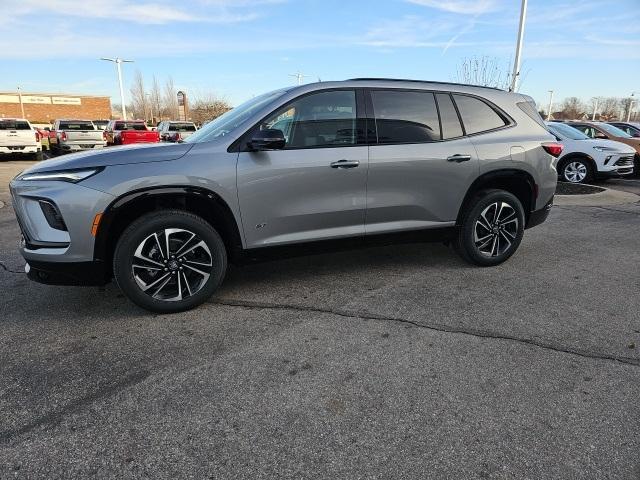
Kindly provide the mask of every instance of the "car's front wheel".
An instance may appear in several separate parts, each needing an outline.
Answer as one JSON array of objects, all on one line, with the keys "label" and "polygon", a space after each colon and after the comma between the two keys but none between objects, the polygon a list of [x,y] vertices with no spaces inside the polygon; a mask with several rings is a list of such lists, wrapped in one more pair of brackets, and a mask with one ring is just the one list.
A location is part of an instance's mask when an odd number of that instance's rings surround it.
[{"label": "car's front wheel", "polygon": [[114,276],[119,286],[127,297],[139,306],[155,312],[168,313],[188,310],[204,302],[215,292],[222,282],[227,268],[227,256],[224,244],[220,236],[210,224],[198,216],[179,210],[170,210],[147,214],[132,223],[122,234],[117,244],[113,261]]},{"label": "car's front wheel", "polygon": [[586,183],[593,178],[593,173],[592,168],[589,162],[581,158],[574,158],[563,162],[560,169],[560,174],[563,181],[573,183]]},{"label": "car's front wheel", "polygon": [[478,193],[472,201],[468,203],[454,241],[455,250],[468,262],[480,266],[493,266],[502,263],[515,253],[523,237],[525,217],[521,202],[511,193],[501,190],[486,190]]}]

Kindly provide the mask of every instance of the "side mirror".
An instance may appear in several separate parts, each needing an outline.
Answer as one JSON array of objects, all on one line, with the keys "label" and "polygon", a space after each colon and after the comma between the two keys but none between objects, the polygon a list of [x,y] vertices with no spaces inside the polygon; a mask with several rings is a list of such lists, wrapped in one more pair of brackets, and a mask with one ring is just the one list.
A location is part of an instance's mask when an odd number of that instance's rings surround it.
[{"label": "side mirror", "polygon": [[256,131],[251,139],[248,143],[249,148],[254,151],[267,150],[273,150],[284,149],[286,142],[283,131],[276,129],[265,129],[263,130]]},{"label": "side mirror", "polygon": [[603,133],[599,132],[595,132],[595,134],[594,138],[599,139],[607,139],[608,137]]}]

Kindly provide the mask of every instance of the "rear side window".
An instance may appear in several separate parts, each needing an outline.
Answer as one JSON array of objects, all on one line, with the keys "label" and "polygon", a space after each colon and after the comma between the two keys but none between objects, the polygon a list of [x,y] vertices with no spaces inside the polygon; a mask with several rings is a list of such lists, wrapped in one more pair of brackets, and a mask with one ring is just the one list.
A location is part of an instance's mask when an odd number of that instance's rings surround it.
[{"label": "rear side window", "polygon": [[25,121],[5,120],[0,120],[0,130],[31,130],[29,123]]},{"label": "rear side window", "polygon": [[440,140],[440,129],[435,100],[433,93],[392,90],[373,90],[371,94],[373,103],[378,140],[379,144],[392,143],[422,143]]},{"label": "rear side window", "polygon": [[460,137],[464,134],[453,102],[449,94],[436,94],[436,97],[440,114],[442,129],[442,138],[447,139]]},{"label": "rear side window", "polygon": [[545,125],[544,121],[537,110],[535,103],[530,101],[524,102],[517,102],[517,106],[532,119],[541,126],[546,129],[546,125]]},{"label": "rear side window", "polygon": [[459,111],[467,134],[472,134],[490,130],[502,127],[506,124],[503,118],[491,107],[486,103],[478,98],[464,95],[458,95],[454,94],[453,96]]}]

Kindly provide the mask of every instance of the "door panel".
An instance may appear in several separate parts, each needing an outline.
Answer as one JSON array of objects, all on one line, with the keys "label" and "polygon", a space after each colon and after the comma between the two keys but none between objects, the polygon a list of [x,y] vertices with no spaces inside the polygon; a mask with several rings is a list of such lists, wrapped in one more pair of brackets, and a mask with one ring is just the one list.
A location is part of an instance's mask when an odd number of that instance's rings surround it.
[{"label": "door panel", "polygon": [[[364,146],[319,148],[254,152],[240,152],[237,166],[238,194],[247,248],[358,235],[364,234],[364,225],[368,147]],[[348,168],[332,168],[331,164],[342,159],[352,164]]]},{"label": "door panel", "polygon": [[397,145],[379,145],[370,147],[367,192],[366,234],[446,226],[455,222],[458,211],[468,188],[477,177],[479,168],[477,155],[474,147],[467,137],[443,142]]}]

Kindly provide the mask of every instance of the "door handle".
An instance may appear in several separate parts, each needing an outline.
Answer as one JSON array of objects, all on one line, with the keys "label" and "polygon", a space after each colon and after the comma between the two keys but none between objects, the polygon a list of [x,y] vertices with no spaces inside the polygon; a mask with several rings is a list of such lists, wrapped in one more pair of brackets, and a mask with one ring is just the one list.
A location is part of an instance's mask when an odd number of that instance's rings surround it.
[{"label": "door handle", "polygon": [[360,163],[356,160],[351,160],[341,159],[343,160],[336,161],[331,163],[330,166],[333,168],[341,168],[339,169],[353,168],[358,167]]},{"label": "door handle", "polygon": [[454,161],[458,163],[471,160],[471,155],[465,155],[458,154],[451,156],[447,157],[447,161]]}]

